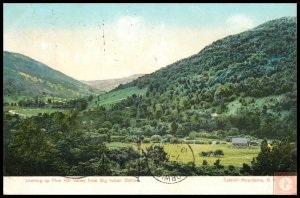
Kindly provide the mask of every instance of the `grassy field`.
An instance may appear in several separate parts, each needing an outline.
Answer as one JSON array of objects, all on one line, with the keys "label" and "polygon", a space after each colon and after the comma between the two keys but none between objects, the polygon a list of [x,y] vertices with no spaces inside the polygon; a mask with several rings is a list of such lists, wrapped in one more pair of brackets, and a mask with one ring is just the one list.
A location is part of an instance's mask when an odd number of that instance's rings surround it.
[{"label": "grassy field", "polygon": [[[92,108],[98,106],[103,106],[108,107],[113,104],[120,102],[120,101],[125,99],[129,96],[134,95],[132,94],[141,95],[145,95],[147,90],[146,88],[142,89],[140,89],[136,87],[131,87],[111,92],[99,96],[99,102],[97,97],[94,97],[92,101],[89,104],[89,108]],[[95,102],[97,101],[97,105]]]},{"label": "grassy field", "polygon": [[[232,148],[230,144],[213,144],[209,145],[199,144],[190,144],[191,151],[187,145],[184,145],[168,144],[164,146],[165,151],[170,155],[170,159],[173,160],[177,159],[179,161],[185,162],[185,163],[189,162],[193,160],[193,153],[196,165],[201,165],[204,159],[211,165],[219,158],[217,157],[203,157],[199,155],[202,151],[206,152],[209,151],[213,151],[217,149],[223,150],[225,156],[220,157],[221,163],[225,166],[233,165],[237,167],[242,167],[242,163],[247,163],[250,165],[251,162],[254,156],[255,158],[261,149],[258,147],[254,147],[245,149],[239,148]],[[114,142],[106,144],[110,149],[121,147],[131,146],[137,148],[136,144],[127,143]],[[152,145],[152,143],[146,143],[141,145],[141,148],[144,149]],[[187,148],[188,150],[184,152]]]},{"label": "grassy field", "polygon": [[[247,106],[248,107],[262,109],[264,105],[273,105],[275,104],[275,100],[280,101],[280,100],[284,100],[284,95],[278,95],[274,96],[271,96],[259,98],[249,97],[244,97],[245,101],[248,102]],[[225,115],[233,115],[238,113],[237,111],[243,106],[240,101],[239,102],[240,97],[227,104],[228,111],[222,114]],[[253,101],[253,103],[249,103],[252,99]],[[280,113],[284,113],[286,112],[282,112]]]},{"label": "grassy field", "polygon": [[11,113],[12,114],[18,114],[23,117],[29,117],[37,115],[40,113],[49,113],[60,112],[64,112],[68,110],[61,109],[43,108],[21,108],[17,106],[5,106],[4,109],[4,111],[7,111]]},{"label": "grassy field", "polygon": [[[11,103],[17,103],[21,100],[28,100],[26,99],[34,100],[35,97],[33,96],[4,96],[3,100],[6,102]],[[49,98],[53,102],[65,102],[69,99],[64,98],[49,96],[39,96],[39,99],[44,101],[47,102]]]}]

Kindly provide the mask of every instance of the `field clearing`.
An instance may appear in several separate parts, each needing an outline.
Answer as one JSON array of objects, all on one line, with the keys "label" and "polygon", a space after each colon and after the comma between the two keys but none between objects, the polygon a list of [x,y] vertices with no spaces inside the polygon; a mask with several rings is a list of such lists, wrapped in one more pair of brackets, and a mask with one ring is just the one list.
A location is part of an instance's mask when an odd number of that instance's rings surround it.
[{"label": "field clearing", "polygon": [[[259,108],[259,109],[263,108],[264,105],[275,105],[275,101],[285,100],[284,99],[285,97],[283,93],[282,95],[270,96],[260,98],[248,97],[244,97],[244,100],[248,102],[252,100],[255,102],[251,103],[249,103],[245,106],[249,107],[254,108]],[[222,114],[225,115],[227,116],[230,115],[234,115],[238,114],[238,109],[245,107],[239,101],[241,97],[240,97],[229,103],[227,105],[228,111]],[[285,112],[280,112],[283,113],[287,113]]]},{"label": "field clearing", "polygon": [[[139,95],[145,95],[148,88],[140,89],[137,87],[131,87],[120,90],[119,90],[112,92],[107,93],[99,96],[99,100],[98,102],[96,95],[94,98],[90,103],[89,108],[100,106],[108,107],[111,105],[119,102],[134,94]],[[97,101],[97,103],[97,104],[94,103]]]},{"label": "field clearing", "polygon": [[7,106],[8,107],[4,107],[4,111],[7,111],[12,114],[18,114],[23,117],[29,117],[38,115],[39,113],[43,114],[44,113],[48,113],[48,114],[56,112],[65,112],[69,110],[61,109],[43,108],[22,108],[14,106],[13,107]]},{"label": "field clearing", "polygon": [[[243,149],[244,148],[235,148],[228,144],[213,144],[209,145],[199,144],[189,144],[193,152],[196,165],[201,165],[204,159],[207,161],[209,165],[213,165],[214,162],[219,158],[224,166],[232,165],[238,167],[242,167],[243,162],[250,165],[253,158],[257,156],[260,150],[260,147],[255,147]],[[179,157],[179,161],[186,163],[192,161],[192,153],[189,149],[184,155],[181,151],[181,148],[178,143],[178,148],[171,144],[165,144],[164,147],[165,151],[170,155],[171,159]],[[205,152],[210,151],[215,151],[216,149],[220,149],[224,151],[224,156],[218,157],[205,157],[198,155],[203,151]],[[111,142],[106,144],[110,149],[114,149],[114,148],[131,146],[137,150],[136,144],[130,143]],[[145,143],[141,145],[142,150],[152,145],[154,143]],[[187,148],[186,144],[184,147]]]},{"label": "field clearing", "polygon": [[[17,103],[21,100],[34,100],[35,96],[4,96],[4,101],[10,103]],[[49,96],[39,96],[39,99],[44,100],[46,102],[49,100],[47,99],[51,99],[52,102],[65,102],[69,99],[65,98]],[[73,98],[68,98],[71,99]]]}]

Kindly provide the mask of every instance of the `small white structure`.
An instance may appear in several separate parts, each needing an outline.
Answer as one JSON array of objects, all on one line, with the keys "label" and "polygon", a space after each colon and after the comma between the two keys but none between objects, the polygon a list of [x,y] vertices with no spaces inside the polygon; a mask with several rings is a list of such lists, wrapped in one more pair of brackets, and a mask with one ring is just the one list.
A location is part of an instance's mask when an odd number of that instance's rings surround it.
[{"label": "small white structure", "polygon": [[218,116],[218,114],[216,113],[212,113],[211,116],[214,117]]}]

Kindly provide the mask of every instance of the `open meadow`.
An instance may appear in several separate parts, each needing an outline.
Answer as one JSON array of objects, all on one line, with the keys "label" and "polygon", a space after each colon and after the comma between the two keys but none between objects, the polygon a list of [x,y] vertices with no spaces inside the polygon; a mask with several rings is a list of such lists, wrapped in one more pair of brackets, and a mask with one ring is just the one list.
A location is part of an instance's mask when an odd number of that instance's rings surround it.
[{"label": "open meadow", "polygon": [[[209,165],[213,165],[214,162],[219,158],[224,166],[232,165],[238,167],[242,167],[243,163],[251,164],[252,159],[257,156],[260,150],[260,147],[242,148],[234,148],[229,143],[227,144],[189,144],[193,152],[196,165],[201,165],[204,159],[207,161]],[[187,163],[191,161],[191,153],[189,150],[186,155],[180,153],[180,149],[174,149],[174,144],[164,144],[164,150],[171,156],[176,156],[180,155],[182,162]],[[122,147],[128,147],[132,146],[132,147],[137,149],[137,145],[132,143],[112,142],[105,144],[111,149]],[[217,157],[213,156],[209,157],[205,157],[198,155],[203,151],[205,152],[210,151],[214,151],[218,149],[223,150],[224,156]],[[144,149],[154,144],[152,143],[141,143],[141,149]]]}]

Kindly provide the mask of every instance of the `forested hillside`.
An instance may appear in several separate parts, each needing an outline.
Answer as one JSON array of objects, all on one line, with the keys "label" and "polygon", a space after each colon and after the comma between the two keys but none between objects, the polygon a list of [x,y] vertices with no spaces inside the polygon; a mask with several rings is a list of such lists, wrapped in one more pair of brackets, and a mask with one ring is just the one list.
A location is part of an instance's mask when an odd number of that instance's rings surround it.
[{"label": "forested hillside", "polygon": [[[295,17],[286,17],[267,22],[251,30],[216,41],[193,56],[180,60],[153,73],[143,76],[132,82],[122,85],[106,94],[70,101],[67,106],[68,111],[51,113],[40,113],[36,116],[25,117],[4,110],[4,175],[12,176],[37,175],[117,176],[190,175],[274,175],[274,172],[296,172],[297,152],[296,143],[297,125],[297,76],[297,34]],[[42,77],[40,73],[34,75],[27,70],[15,69],[14,61],[6,61],[4,68],[8,74],[4,82],[5,94],[13,94],[11,87],[17,83],[19,79],[28,78],[24,83],[39,81],[42,85],[55,78],[58,83],[70,78],[51,75]],[[191,149],[192,160],[186,159],[187,155],[173,149],[188,144]],[[232,141],[233,137],[246,139],[247,145],[243,148],[236,148]],[[23,56],[4,53],[6,60],[23,61]],[[68,84],[69,80],[63,85],[71,88],[82,85],[76,82]],[[182,161],[172,158],[178,156],[182,156]],[[153,171],[151,165],[159,167]],[[50,92],[57,90],[48,88]],[[25,62],[33,61],[26,58]],[[20,81],[17,87],[23,85]],[[37,85],[33,83],[25,86]],[[65,94],[73,93],[65,91]]]},{"label": "forested hillside", "polygon": [[119,105],[124,107],[129,106],[134,107],[131,113],[135,115],[140,111],[139,118],[167,123],[175,121],[178,125],[176,133],[186,135],[191,131],[203,130],[208,131],[238,129],[239,133],[249,134],[261,137],[286,137],[287,133],[295,133],[296,127],[296,98],[297,94],[296,75],[296,43],[297,39],[296,30],[296,18],[289,17],[267,22],[251,30],[216,41],[202,50],[197,54],[177,62],[146,76],[140,78],[130,83],[116,88],[121,89],[125,87],[136,86],[142,88],[147,87],[148,91],[145,97],[138,102],[133,97]]},{"label": "forested hillside", "polygon": [[71,97],[78,97],[84,95],[89,94],[93,92],[92,88],[60,72],[50,68],[46,65],[21,54],[3,51],[3,93],[5,97],[12,97],[17,98],[21,96],[26,96],[31,97],[44,95],[70,98]]}]

